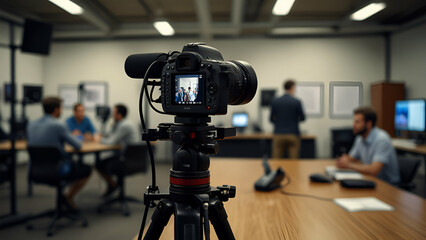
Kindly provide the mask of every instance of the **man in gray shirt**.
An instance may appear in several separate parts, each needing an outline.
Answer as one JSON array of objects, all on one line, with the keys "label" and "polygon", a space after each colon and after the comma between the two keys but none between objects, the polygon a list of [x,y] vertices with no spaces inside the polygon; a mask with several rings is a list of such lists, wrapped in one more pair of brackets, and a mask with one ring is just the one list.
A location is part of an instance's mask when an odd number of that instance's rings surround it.
[{"label": "man in gray shirt", "polygon": [[336,167],[343,168],[347,168],[355,170],[361,173],[379,177],[379,178],[392,184],[396,184],[400,182],[399,167],[395,150],[392,145],[389,135],[383,130],[375,126],[377,116],[375,111],[370,107],[361,107],[354,110],[354,114],[353,131],[355,135],[358,135],[355,140],[354,144],[349,154],[344,154],[337,159]]},{"label": "man in gray shirt", "polygon": [[141,142],[141,138],[139,132],[134,124],[130,120],[126,118],[127,114],[127,107],[122,104],[117,104],[114,108],[113,113],[113,117],[115,122],[111,133],[100,140],[101,144],[114,145],[121,145],[124,150],[120,153],[116,154],[97,163],[97,169],[108,185],[107,189],[103,196],[106,197],[113,193],[118,187],[117,183],[113,179],[111,176],[118,171],[123,168],[123,164],[120,159],[122,153],[125,149],[127,145],[136,143]]},{"label": "man in gray shirt", "polygon": [[[27,146],[50,146],[55,147],[60,150],[63,156],[63,160],[68,160],[69,157],[65,151],[64,144],[68,143],[76,149],[81,149],[82,144],[76,137],[72,135],[65,125],[58,121],[62,111],[61,105],[62,99],[55,97],[46,97],[42,102],[45,115],[39,119],[30,123],[27,128]],[[74,196],[81,190],[88,180],[91,173],[91,169],[90,166],[79,163],[71,163],[72,170],[71,172],[72,176],[67,176],[67,179],[71,179],[74,180],[66,196],[67,201],[70,206],[76,209],[76,206],[73,200]],[[56,175],[60,173],[52,173]]]},{"label": "man in gray shirt", "polygon": [[300,137],[299,122],[304,121],[305,119],[305,115],[300,101],[294,97],[295,91],[295,82],[292,80],[287,80],[284,84],[285,93],[282,97],[274,99],[271,104],[271,109],[270,120],[274,125],[273,154],[273,158],[282,158],[286,149],[288,149],[288,156],[293,159],[299,158],[300,146]]}]

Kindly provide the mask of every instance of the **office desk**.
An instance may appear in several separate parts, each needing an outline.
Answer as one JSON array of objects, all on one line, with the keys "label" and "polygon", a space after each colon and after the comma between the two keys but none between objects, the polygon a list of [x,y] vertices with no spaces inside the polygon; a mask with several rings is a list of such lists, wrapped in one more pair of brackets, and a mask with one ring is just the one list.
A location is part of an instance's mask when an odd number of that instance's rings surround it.
[{"label": "office desk", "polygon": [[[395,207],[395,211],[387,212],[360,212],[350,213],[330,201],[325,201],[309,198],[283,195],[278,190],[266,193],[254,191],[253,185],[256,180],[263,175],[263,168],[260,160],[246,159],[211,159],[211,186],[227,184],[237,186],[236,198],[224,203],[228,218],[236,239],[356,239],[425,239],[426,233],[426,201],[418,196],[398,189],[376,178],[366,177],[368,179],[373,179],[377,184],[376,189],[353,189],[349,190],[341,187],[337,182],[331,184],[317,183],[311,183],[308,176],[314,172],[323,172],[326,165],[333,165],[336,161],[307,160],[301,161],[271,161],[271,166],[274,170],[280,165],[291,178],[292,183],[284,188],[287,192],[309,194],[326,198],[365,197],[375,197]],[[173,218],[163,232],[161,239],[173,239]],[[217,239],[213,227],[211,226],[211,239]]]},{"label": "office desk", "polygon": [[[220,150],[216,157],[236,157],[255,158],[259,158],[266,154],[271,158],[273,134],[271,133],[254,133],[252,134],[238,134],[237,136],[224,139],[219,141],[219,148]],[[309,135],[302,135],[301,137],[300,158],[316,158],[316,137]]]},{"label": "office desk", "polygon": [[393,144],[394,148],[400,151],[402,151],[416,154],[425,155],[426,155],[426,145],[407,146],[397,144]]},{"label": "office desk", "polygon": [[[393,141],[392,143],[397,152],[402,153],[408,153],[418,155],[422,157],[424,161],[425,174],[426,172],[426,145],[414,145],[412,146],[404,144],[399,144]],[[426,182],[426,178],[425,176],[425,180]]]}]

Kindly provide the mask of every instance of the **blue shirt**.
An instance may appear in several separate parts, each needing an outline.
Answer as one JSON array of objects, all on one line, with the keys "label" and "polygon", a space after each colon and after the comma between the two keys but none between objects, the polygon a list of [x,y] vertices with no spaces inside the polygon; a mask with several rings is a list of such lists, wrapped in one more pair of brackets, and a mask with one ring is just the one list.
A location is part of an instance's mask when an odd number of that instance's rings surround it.
[{"label": "blue shirt", "polygon": [[274,134],[291,134],[300,135],[299,122],[305,120],[305,115],[302,106],[301,102],[297,99],[289,94],[286,94],[281,97],[274,99],[271,104],[271,111],[270,120],[274,125]]},{"label": "blue shirt", "polygon": [[391,139],[388,134],[383,130],[376,127],[371,130],[368,136],[365,140],[361,136],[357,136],[355,140],[354,145],[350,151],[349,155],[356,159],[360,159],[363,164],[371,164],[374,162],[379,162],[384,164],[382,169],[378,176],[381,179],[390,183],[395,184],[400,182],[399,167],[396,152],[391,142]]},{"label": "blue shirt", "polygon": [[74,116],[72,116],[66,120],[66,123],[68,128],[71,132],[75,130],[75,129],[79,130],[82,134],[89,132],[93,135],[96,131],[92,123],[88,117],[84,117],[80,124],[78,123]]},{"label": "blue shirt", "polygon": [[69,132],[65,125],[60,122],[55,118],[49,115],[46,115],[41,118],[37,120],[30,123],[27,128],[27,142],[28,146],[48,146],[57,147],[65,157],[66,153],[64,147],[64,143],[67,143],[77,149],[81,149],[82,143],[78,139]]}]

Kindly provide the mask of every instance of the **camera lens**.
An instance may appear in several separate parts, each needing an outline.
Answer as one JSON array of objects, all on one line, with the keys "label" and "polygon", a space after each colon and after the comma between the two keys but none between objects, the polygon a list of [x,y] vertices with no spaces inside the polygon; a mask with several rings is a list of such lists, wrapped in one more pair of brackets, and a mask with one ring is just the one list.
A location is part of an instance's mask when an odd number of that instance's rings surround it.
[{"label": "camera lens", "polygon": [[234,61],[230,61],[231,68],[229,69],[231,73],[229,76],[229,94],[228,105],[240,105],[245,104],[251,101],[255,95],[257,88],[257,77],[254,70],[250,64],[246,62],[242,61]]}]

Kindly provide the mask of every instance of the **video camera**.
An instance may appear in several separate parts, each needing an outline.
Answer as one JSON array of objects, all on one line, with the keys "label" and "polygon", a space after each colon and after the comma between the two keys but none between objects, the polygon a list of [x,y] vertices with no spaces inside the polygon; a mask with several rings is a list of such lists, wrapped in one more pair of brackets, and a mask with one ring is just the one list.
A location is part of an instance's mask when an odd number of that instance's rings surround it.
[{"label": "video camera", "polygon": [[[161,99],[162,107],[165,113],[173,115],[185,116],[204,115],[223,115],[227,113],[227,105],[238,105],[245,104],[251,101],[256,93],[257,85],[257,78],[254,69],[246,62],[237,60],[225,61],[218,50],[203,43],[190,43],[184,46],[181,53],[173,52],[170,54],[160,53],[138,54],[132,55],[127,58],[125,64],[125,70],[128,76],[134,78],[145,78],[145,74],[149,78],[161,78]],[[149,75],[146,71],[151,67]],[[155,61],[158,65],[152,65]]]},{"label": "video camera", "polygon": [[[249,103],[253,98],[257,89],[257,78],[254,70],[248,63],[241,61],[225,61],[218,50],[202,43],[188,43],[181,52],[137,54],[129,56],[125,63],[125,71],[130,78],[144,78],[139,103],[139,112],[143,129],[142,139],[146,141],[151,161],[152,183],[144,194],[145,209],[138,240],[141,239],[146,220],[148,208],[156,206],[151,223],[143,239],[159,239],[162,231],[173,213],[175,218],[175,239],[184,240],[191,236],[195,239],[202,239],[203,229],[207,240],[210,234],[209,221],[213,225],[219,239],[235,239],[228,221],[223,202],[235,197],[236,187],[226,185],[215,187],[210,187],[210,160],[208,155],[218,153],[219,147],[217,140],[236,135],[236,129],[216,127],[208,124],[211,120],[210,115],[223,115],[227,113],[227,105],[239,105]],[[150,141],[170,140],[181,146],[174,155],[173,166],[170,172],[170,185],[168,193],[161,193],[155,183],[155,166]],[[142,103],[144,94],[148,96],[148,102],[155,111],[164,114],[176,115],[174,123],[160,123],[157,129],[147,129],[144,121]],[[161,96],[157,99],[153,100],[153,91],[156,86],[161,87]],[[151,103],[161,103],[164,112],[160,112]],[[152,86],[149,95],[147,86]],[[158,82],[150,79],[162,79]],[[153,203],[159,201],[157,205]]]}]

